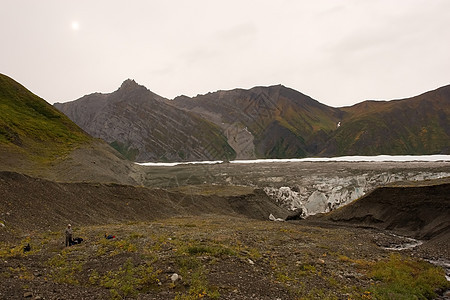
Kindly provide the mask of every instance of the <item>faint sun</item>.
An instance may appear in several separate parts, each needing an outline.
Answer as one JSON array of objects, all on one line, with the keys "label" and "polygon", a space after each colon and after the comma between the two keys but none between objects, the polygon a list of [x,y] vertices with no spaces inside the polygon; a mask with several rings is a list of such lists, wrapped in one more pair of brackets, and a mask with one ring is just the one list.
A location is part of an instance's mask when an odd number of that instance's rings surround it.
[{"label": "faint sun", "polygon": [[73,23],[72,21],[72,26],[71,26],[73,30],[77,31],[78,29],[79,31],[79,23],[75,21]]}]

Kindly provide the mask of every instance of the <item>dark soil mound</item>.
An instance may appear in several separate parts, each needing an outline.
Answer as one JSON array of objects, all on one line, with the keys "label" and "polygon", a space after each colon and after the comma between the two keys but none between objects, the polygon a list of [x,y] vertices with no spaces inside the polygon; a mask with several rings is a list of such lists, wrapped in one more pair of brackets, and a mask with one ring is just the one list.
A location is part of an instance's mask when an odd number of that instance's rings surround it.
[{"label": "dark soil mound", "polygon": [[13,172],[0,172],[0,220],[2,224],[0,230],[0,237],[5,238],[16,236],[21,232],[28,233],[38,230],[64,228],[67,222],[78,226],[85,225],[120,223],[134,221],[148,221],[168,217],[183,215],[217,214],[228,215],[239,215],[256,219],[267,219],[270,213],[282,217],[286,216],[287,212],[272,202],[263,191],[257,190],[247,194],[238,196],[222,197],[214,195],[205,196],[173,192],[161,189],[152,189],[127,185],[88,183],[59,183],[31,177]]},{"label": "dark soil mound", "polygon": [[450,244],[450,183],[441,184],[425,186],[391,187],[385,187],[379,188],[362,198],[348,205],[330,213],[322,218],[334,221],[355,223],[372,226],[377,228],[389,230],[405,235],[419,239],[438,241],[448,248]]}]

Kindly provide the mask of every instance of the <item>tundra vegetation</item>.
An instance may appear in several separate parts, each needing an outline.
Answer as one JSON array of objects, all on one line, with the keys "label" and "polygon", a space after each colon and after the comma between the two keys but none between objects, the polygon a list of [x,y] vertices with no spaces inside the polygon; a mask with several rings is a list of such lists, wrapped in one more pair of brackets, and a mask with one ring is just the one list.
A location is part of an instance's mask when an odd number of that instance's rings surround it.
[{"label": "tundra vegetation", "polygon": [[[432,299],[440,291],[450,288],[443,270],[415,257],[414,250],[394,253],[377,246],[385,234],[374,230],[336,227],[321,227],[280,222],[259,221],[235,217],[210,215],[201,217],[179,217],[149,222],[140,222],[94,226],[74,227],[74,236],[84,237],[84,243],[68,247],[63,246],[63,234],[59,232],[34,233],[15,246],[5,243],[0,244],[0,256],[5,265],[0,275],[4,283],[12,282],[14,288],[30,291],[44,298],[50,296],[51,290],[45,289],[52,284],[68,286],[89,291],[92,295],[114,299],[156,297],[160,299],[247,299],[254,298],[266,299]],[[23,253],[23,246],[31,245],[31,251]],[[114,234],[115,238],[106,240],[105,233]]]}]

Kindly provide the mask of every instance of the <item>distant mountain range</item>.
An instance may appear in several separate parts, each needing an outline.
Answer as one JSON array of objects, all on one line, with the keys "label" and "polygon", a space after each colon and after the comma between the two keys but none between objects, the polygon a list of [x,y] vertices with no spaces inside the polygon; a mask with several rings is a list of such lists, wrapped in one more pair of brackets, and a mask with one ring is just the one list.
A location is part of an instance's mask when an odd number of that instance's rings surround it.
[{"label": "distant mountain range", "polygon": [[450,85],[408,99],[388,101],[365,101],[349,107],[335,108],[323,104],[297,91],[281,85],[215,92],[191,98],[184,96],[169,100],[159,96],[128,78],[117,91],[107,94],[94,93],[71,102],[57,103],[53,105],[92,136],[102,138],[132,161],[185,161],[218,159],[223,160],[265,158],[285,158],[319,156],[362,155],[412,155],[450,153]]}]

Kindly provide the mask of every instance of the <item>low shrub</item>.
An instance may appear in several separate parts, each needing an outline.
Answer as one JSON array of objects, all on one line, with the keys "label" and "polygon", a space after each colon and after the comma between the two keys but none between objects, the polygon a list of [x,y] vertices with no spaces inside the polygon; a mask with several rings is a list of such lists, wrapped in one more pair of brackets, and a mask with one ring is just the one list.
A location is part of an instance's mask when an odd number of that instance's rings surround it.
[{"label": "low shrub", "polygon": [[157,287],[160,281],[158,275],[162,272],[159,270],[155,271],[151,265],[145,264],[137,266],[134,265],[131,259],[129,259],[116,271],[109,271],[104,276],[100,276],[96,271],[92,273],[89,280],[91,284],[98,284],[109,289],[111,293],[112,298],[116,299],[121,299],[132,296],[136,296],[140,292]]},{"label": "low shrub", "polygon": [[404,258],[397,254],[393,254],[387,261],[381,261],[374,264],[371,271],[370,276],[379,283],[371,289],[371,293],[375,299],[431,299],[436,297],[436,291],[440,289],[446,289],[450,287],[450,283],[446,280],[444,270],[424,261],[419,261],[408,258]]}]

